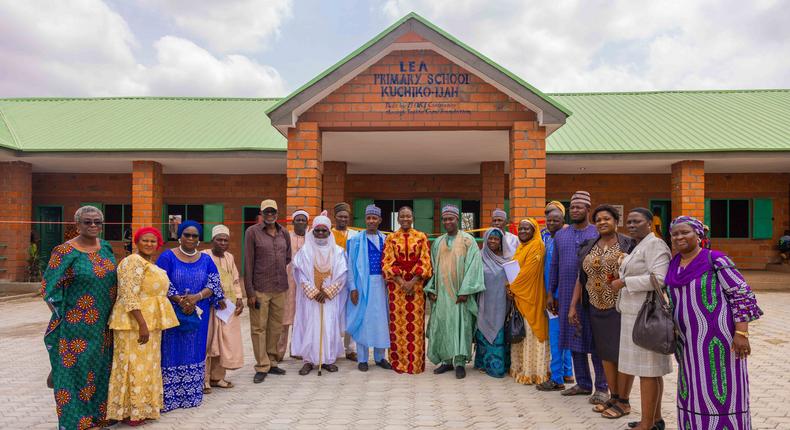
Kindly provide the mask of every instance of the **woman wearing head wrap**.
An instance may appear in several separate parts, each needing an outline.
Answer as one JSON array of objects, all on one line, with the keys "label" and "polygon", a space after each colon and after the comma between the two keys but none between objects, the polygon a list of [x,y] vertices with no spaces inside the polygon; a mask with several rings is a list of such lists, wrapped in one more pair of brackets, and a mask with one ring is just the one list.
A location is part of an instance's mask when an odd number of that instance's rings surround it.
[{"label": "woman wearing head wrap", "polygon": [[107,419],[124,420],[126,424],[136,426],[148,419],[158,419],[162,408],[163,385],[160,364],[162,331],[178,325],[178,321],[172,306],[167,297],[169,282],[167,273],[153,263],[153,255],[163,244],[162,236],[156,228],[144,227],[135,232],[133,239],[137,252],[123,259],[118,266],[118,299],[114,306],[109,325],[113,331],[114,347],[112,371],[109,386],[107,409]]},{"label": "woman wearing head wrap", "polygon": [[211,310],[207,340],[206,381],[210,387],[232,388],[233,384],[225,380],[226,370],[233,370],[243,367],[243,350],[239,317],[243,311],[244,306],[242,295],[239,273],[235,264],[234,256],[228,251],[230,235],[230,229],[222,224],[212,227],[212,248],[201,251],[211,257],[219,272],[222,289],[226,299],[235,305],[235,310],[225,322],[217,316],[215,310]]},{"label": "woman wearing head wrap", "polygon": [[474,367],[483,371],[490,376],[500,378],[506,375],[510,367],[510,346],[505,339],[504,327],[507,310],[507,279],[503,266],[509,259],[505,257],[513,254],[508,241],[504,239],[504,232],[497,228],[490,228],[485,233],[483,239],[483,248],[481,254],[483,262],[485,289],[478,297],[478,309],[477,328],[475,332],[476,349]]},{"label": "woman wearing head wrap", "polygon": [[676,355],[679,365],[677,396],[678,428],[721,429],[751,429],[749,406],[749,387],[746,357],[752,352],[749,342],[749,323],[759,318],[763,313],[757,304],[756,297],[730,258],[722,252],[705,249],[699,245],[704,235],[704,225],[694,217],[680,216],[671,223],[670,229],[673,248],[678,252],[669,263],[666,281],[679,334]]},{"label": "woman wearing head wrap", "polygon": [[180,323],[178,327],[165,330],[162,337],[162,370],[164,385],[164,400],[163,413],[178,408],[188,408],[198,406],[202,403],[204,383],[207,334],[211,307],[225,308],[224,295],[218,270],[211,257],[198,251],[199,239],[202,234],[202,228],[199,223],[189,220],[180,224],[178,230],[179,246],[162,253],[157,261],[157,265],[167,272],[170,283],[168,294]]},{"label": "woman wearing head wrap", "polygon": [[386,237],[382,262],[382,272],[387,284],[389,307],[390,341],[389,357],[391,365],[397,373],[418,374],[424,372],[425,362],[425,304],[424,283],[433,275],[430,256],[430,245],[426,234],[413,228],[414,216],[412,208],[405,206],[398,209],[398,222],[401,228]]},{"label": "woman wearing head wrap", "polygon": [[54,248],[42,281],[41,292],[52,313],[44,338],[51,366],[59,428],[99,428],[105,419],[105,411],[112,358],[112,335],[108,327],[108,322],[115,298],[117,282],[115,260],[110,244],[99,238],[103,223],[103,213],[94,206],[83,206],[74,214],[78,236]]},{"label": "woman wearing head wrap", "polygon": [[324,212],[313,220],[312,229],[306,236],[306,243],[295,256],[293,266],[295,282],[298,286],[296,296],[296,312],[293,325],[292,354],[303,357],[304,364],[299,374],[303,376],[308,374],[318,363],[322,362],[322,368],[330,372],[335,372],[339,369],[334,364],[337,357],[342,355],[344,351],[342,334],[344,330],[341,317],[345,310],[345,302],[341,301],[339,294],[346,285],[347,267],[343,249],[337,245],[331,231],[331,222]]},{"label": "woman wearing head wrap", "polygon": [[518,228],[518,235],[521,243],[513,258],[520,266],[519,274],[509,287],[515,303],[515,307],[524,318],[526,335],[523,341],[512,345],[510,373],[518,383],[530,385],[542,383],[548,379],[549,363],[548,323],[546,312],[546,295],[543,272],[544,268],[545,248],[539,230],[538,222],[532,217],[520,221]]}]

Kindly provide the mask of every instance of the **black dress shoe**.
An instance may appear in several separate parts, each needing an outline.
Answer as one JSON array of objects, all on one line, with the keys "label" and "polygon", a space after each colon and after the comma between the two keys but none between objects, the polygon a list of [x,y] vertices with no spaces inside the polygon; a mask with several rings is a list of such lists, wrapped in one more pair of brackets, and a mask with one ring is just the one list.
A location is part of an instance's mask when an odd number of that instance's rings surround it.
[{"label": "black dress shoe", "polygon": [[260,383],[264,381],[267,375],[267,373],[265,372],[256,372],[253,379],[253,382],[257,384],[258,383]]},{"label": "black dress shoe", "polygon": [[455,375],[457,379],[461,379],[465,378],[466,374],[465,367],[463,366],[458,366],[456,367],[455,368]]},{"label": "black dress shoe", "polygon": [[[664,419],[659,419],[661,420],[656,421],[651,429],[660,430],[664,430],[666,425]],[[635,428],[639,425],[640,421],[634,421],[627,424],[629,428]]]},{"label": "black dress shoe", "polygon": [[313,365],[310,363],[305,363],[301,369],[298,371],[299,375],[304,376],[310,373],[313,369]]},{"label": "black dress shoe", "polygon": [[391,370],[392,368],[391,364],[385,359],[382,359],[382,360],[376,363],[376,365],[386,370]]},{"label": "black dress shoe", "polygon": [[287,372],[283,369],[278,367],[271,367],[268,372],[269,374],[280,375],[285,375],[286,373]]},{"label": "black dress shoe", "polygon": [[453,370],[453,366],[450,364],[441,364],[440,366],[435,369],[434,369],[433,373],[439,375],[437,374],[442,374],[447,372],[451,370]]},{"label": "black dress shoe", "polygon": [[358,366],[358,370],[363,371],[361,372],[366,372],[369,370],[369,366],[368,363],[359,363]]},{"label": "black dress shoe", "polygon": [[321,368],[328,371],[329,372],[336,372],[338,371],[338,367],[336,365],[332,364],[322,364]]}]

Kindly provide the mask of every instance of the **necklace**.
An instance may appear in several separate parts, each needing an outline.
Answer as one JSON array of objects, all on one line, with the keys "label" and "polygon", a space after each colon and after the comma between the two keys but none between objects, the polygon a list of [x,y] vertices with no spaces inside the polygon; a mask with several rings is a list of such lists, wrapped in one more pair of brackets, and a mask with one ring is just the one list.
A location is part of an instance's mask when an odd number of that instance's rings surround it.
[{"label": "necklace", "polygon": [[702,248],[701,247],[697,247],[696,251],[690,256],[688,258],[681,256],[680,266],[683,267],[687,266],[690,262],[694,260],[699,253],[700,253]]},{"label": "necklace", "polygon": [[195,256],[197,253],[198,252],[197,249],[195,250],[191,253],[186,252],[180,244],[179,246],[179,250],[185,255],[191,257]]}]

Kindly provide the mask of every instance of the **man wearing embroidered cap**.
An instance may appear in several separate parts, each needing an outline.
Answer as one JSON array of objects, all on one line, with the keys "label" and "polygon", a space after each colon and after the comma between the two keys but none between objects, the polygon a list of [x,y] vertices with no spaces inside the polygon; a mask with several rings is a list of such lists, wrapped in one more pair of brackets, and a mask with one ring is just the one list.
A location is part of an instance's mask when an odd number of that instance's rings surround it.
[{"label": "man wearing embroidered cap", "polygon": [[303,376],[311,372],[318,363],[322,364],[322,369],[332,372],[337,372],[338,368],[334,363],[338,357],[343,355],[342,325],[341,317],[344,313],[345,303],[340,300],[340,292],[346,287],[347,267],[343,249],[336,245],[331,230],[331,222],[324,212],[313,220],[312,229],[306,236],[305,244],[294,258],[293,270],[295,281],[298,286],[296,296],[296,310],[293,327],[292,353],[302,357],[305,363],[299,373]]},{"label": "man wearing embroidered cap", "polygon": [[242,367],[244,354],[242,342],[239,316],[243,310],[243,302],[240,278],[233,255],[228,250],[230,238],[230,229],[222,224],[212,227],[212,248],[201,251],[211,257],[219,272],[221,285],[226,299],[235,304],[236,308],[234,312],[227,321],[222,321],[212,308],[209,324],[207,343],[206,379],[211,387],[232,388],[233,384],[225,380],[226,370],[234,370]]},{"label": "man wearing embroidered cap", "polygon": [[[293,258],[304,245],[309,218],[309,214],[303,210],[297,210],[291,216],[291,220],[293,227],[293,231],[290,235],[291,243],[291,251],[292,261],[287,265],[288,279],[288,291],[286,297],[282,333],[278,345],[278,361],[282,361],[285,356],[289,337],[289,332],[293,323],[295,312],[295,308],[296,286],[293,277]],[[293,358],[302,359],[297,356]]]},{"label": "man wearing embroidered cap", "polygon": [[520,242],[517,235],[510,232],[507,222],[508,217],[506,212],[500,208],[496,208],[492,213],[491,227],[499,229],[503,231],[505,235],[505,240],[507,241],[509,250],[511,255],[505,255],[504,258],[512,258],[514,252],[518,249]]},{"label": "man wearing embroidered cap", "polygon": [[382,256],[385,237],[378,229],[381,222],[381,209],[373,205],[367,205],[365,212],[366,231],[351,238],[347,244],[347,252],[349,263],[349,274],[347,284],[350,290],[349,294],[350,298],[346,305],[346,330],[356,343],[357,351],[358,369],[363,372],[368,370],[369,347],[374,349],[374,360],[377,365],[388,370],[393,368],[385,358],[386,349],[390,347],[388,316],[387,291],[382,275]]},{"label": "man wearing embroidered cap", "polygon": [[580,244],[586,240],[598,238],[597,228],[589,223],[589,213],[591,205],[590,192],[578,191],[572,196],[569,209],[572,226],[561,229],[554,234],[554,249],[552,257],[550,280],[551,288],[547,305],[550,311],[558,316],[560,328],[559,339],[559,349],[571,349],[574,371],[576,378],[576,385],[561,392],[563,396],[576,395],[591,395],[593,388],[593,382],[588,363],[588,356],[592,353],[592,361],[595,372],[595,394],[588,400],[594,404],[602,404],[608,400],[608,388],[601,360],[592,347],[592,333],[587,311],[580,305],[576,310],[582,324],[579,332],[569,321],[568,314],[579,271],[580,264],[578,254]]},{"label": "man wearing embroidered cap", "polygon": [[431,258],[434,276],[430,280],[424,290],[431,300],[431,316],[429,321],[428,334],[429,342],[427,356],[435,364],[440,364],[433,372],[439,375],[455,368],[456,379],[465,378],[465,365],[472,357],[472,337],[476,326],[477,304],[474,295],[485,290],[482,261],[480,252],[474,238],[469,234],[459,230],[460,209],[453,205],[447,205],[442,210],[442,223],[447,233],[439,237],[434,243],[431,250]]},{"label": "man wearing embroidered cap", "polygon": [[264,200],[261,204],[261,213],[264,223],[251,226],[245,231],[244,266],[244,282],[250,314],[250,322],[253,351],[256,359],[254,383],[262,383],[268,374],[285,375],[285,370],[277,367],[278,349],[282,326],[286,296],[288,288],[287,266],[291,260],[291,242],[289,232],[277,222],[277,203],[273,200]]},{"label": "man wearing embroidered cap", "polygon": [[[331,230],[337,245],[346,250],[348,241],[358,233],[348,228],[351,218],[351,206],[345,202],[341,202],[333,206],[335,225]],[[351,336],[347,332],[344,335],[344,345],[346,358],[353,361],[357,360],[356,346]],[[342,290],[340,299],[343,303],[347,303],[348,295],[348,288]],[[345,329],[345,315],[343,315],[343,326]],[[346,261],[348,264],[348,257],[346,253]]]}]

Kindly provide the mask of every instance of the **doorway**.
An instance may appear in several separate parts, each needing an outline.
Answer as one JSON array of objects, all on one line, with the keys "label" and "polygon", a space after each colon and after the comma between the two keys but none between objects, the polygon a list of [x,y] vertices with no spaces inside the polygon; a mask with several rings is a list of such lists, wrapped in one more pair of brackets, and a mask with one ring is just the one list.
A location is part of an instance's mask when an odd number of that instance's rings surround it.
[{"label": "doorway", "polygon": [[63,206],[37,206],[35,212],[36,214],[35,219],[40,243],[39,248],[39,254],[42,270],[46,267],[53,249],[63,242]]},{"label": "doorway", "polygon": [[661,199],[653,199],[649,201],[649,206],[654,215],[654,221],[657,216],[660,221],[660,226],[656,226],[656,223],[654,222],[655,229],[658,236],[666,241],[669,236],[669,224],[672,218],[671,207],[671,200]]}]

